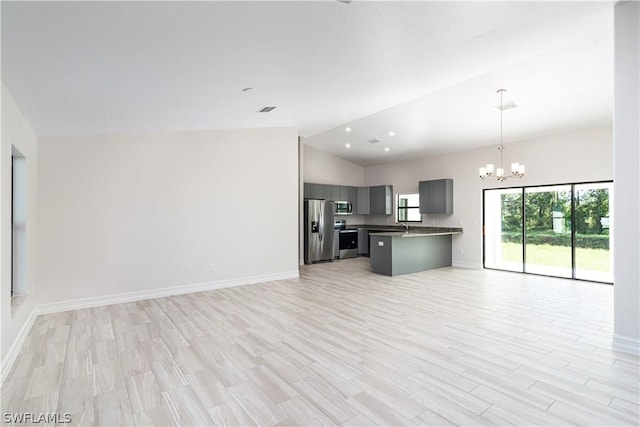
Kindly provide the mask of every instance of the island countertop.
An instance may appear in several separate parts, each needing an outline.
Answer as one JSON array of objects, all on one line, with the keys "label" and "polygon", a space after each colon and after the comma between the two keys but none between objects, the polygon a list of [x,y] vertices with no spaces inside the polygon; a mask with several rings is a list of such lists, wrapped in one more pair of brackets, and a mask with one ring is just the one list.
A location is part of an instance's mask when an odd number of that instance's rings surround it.
[{"label": "island countertop", "polygon": [[[447,227],[425,226],[417,226],[409,225],[409,234],[429,234],[433,235],[442,234],[459,234],[463,233],[463,229],[460,227]],[[405,232],[406,228],[402,225],[384,225],[362,224],[350,224],[346,226],[349,229],[363,229],[368,230],[370,234],[390,233]]]},{"label": "island countertop", "polygon": [[395,237],[404,238],[421,237],[430,236],[449,235],[453,235],[462,234],[462,231],[435,231],[431,232],[417,231],[411,231],[407,232],[399,231],[394,231],[386,232],[383,231],[371,233],[372,235],[379,236]]}]

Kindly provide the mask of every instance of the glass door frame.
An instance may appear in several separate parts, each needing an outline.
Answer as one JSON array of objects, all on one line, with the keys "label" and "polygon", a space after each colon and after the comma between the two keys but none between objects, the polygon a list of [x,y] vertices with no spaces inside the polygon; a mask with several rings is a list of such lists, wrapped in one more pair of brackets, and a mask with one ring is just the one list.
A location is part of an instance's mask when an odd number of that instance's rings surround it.
[{"label": "glass door frame", "polygon": [[[604,281],[583,279],[576,277],[576,226],[575,186],[579,185],[598,184],[613,184],[613,180],[601,180],[599,181],[573,182],[569,183],[541,184],[536,185],[520,186],[486,188],[482,189],[482,264],[484,269],[503,271],[566,279],[613,285],[613,281]],[[525,210],[526,198],[526,188],[553,187],[556,186],[570,186],[571,220],[571,277],[565,277],[539,273],[527,272],[525,268],[526,264],[526,208]],[[486,225],[486,199],[485,195],[486,191],[501,190],[508,190],[510,189],[520,189],[522,195],[521,199],[522,219],[522,267],[520,271],[506,270],[493,267],[486,267],[486,235],[485,231]]]}]

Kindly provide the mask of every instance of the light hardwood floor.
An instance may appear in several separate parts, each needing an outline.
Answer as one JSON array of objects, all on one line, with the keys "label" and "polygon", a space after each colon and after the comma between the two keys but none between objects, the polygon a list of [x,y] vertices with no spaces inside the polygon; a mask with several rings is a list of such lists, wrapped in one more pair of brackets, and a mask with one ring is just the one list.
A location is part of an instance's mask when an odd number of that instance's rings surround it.
[{"label": "light hardwood floor", "polygon": [[41,316],[37,320],[2,391],[2,412],[69,412],[77,425],[464,425],[638,425],[639,371],[638,357],[611,350],[612,286],[485,270],[479,271],[448,268],[395,277],[370,274],[366,257],[301,267],[301,278]]}]

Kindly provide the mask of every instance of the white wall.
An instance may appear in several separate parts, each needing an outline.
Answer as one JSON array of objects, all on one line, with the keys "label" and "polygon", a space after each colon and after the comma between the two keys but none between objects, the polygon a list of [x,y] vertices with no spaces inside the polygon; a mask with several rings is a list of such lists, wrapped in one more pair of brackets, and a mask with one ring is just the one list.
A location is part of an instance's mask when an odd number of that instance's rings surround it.
[{"label": "white wall", "polygon": [[[395,194],[401,193],[417,193],[419,180],[450,178],[454,179],[454,215],[423,215],[423,225],[434,226],[463,227],[464,233],[453,238],[454,265],[473,268],[482,268],[482,237],[481,233],[482,211],[482,188],[491,188],[604,180],[613,179],[612,162],[612,129],[608,126],[538,138],[505,145],[505,166],[515,161],[526,164],[527,174],[523,179],[510,179],[503,183],[493,180],[481,181],[478,176],[478,168],[488,163],[499,163],[498,145],[443,155],[419,158],[390,164],[367,167],[364,172],[366,185],[393,184]],[[393,216],[370,216],[368,223],[392,223],[396,220]]]},{"label": "white wall", "polygon": [[[6,88],[2,83],[1,96],[1,112],[0,183],[1,212],[0,217],[0,251],[1,255],[0,272],[1,283],[0,292],[0,355],[2,376],[6,375],[10,360],[18,348],[19,335],[33,318],[35,299],[37,260],[37,234],[38,228],[37,207],[37,175],[38,161],[37,138],[35,133]],[[25,158],[26,168],[26,260],[25,283],[28,296],[24,302],[12,312],[10,293],[11,289],[11,161],[12,145],[16,147]]]},{"label": "white wall", "polygon": [[[242,281],[248,278],[270,278],[298,276],[298,237],[295,225],[298,219],[298,141],[295,127],[242,130],[175,132],[117,135],[40,137],[39,192],[40,222],[38,303],[43,304],[159,289],[207,282]],[[208,270],[210,263],[217,265],[214,273]],[[184,273],[187,266],[193,268],[190,274]]]},{"label": "white wall", "polygon": [[305,182],[354,186],[360,186],[364,185],[364,168],[360,166],[328,153],[320,151],[308,145],[304,145],[303,174]]},{"label": "white wall", "polygon": [[640,65],[640,6],[638,2],[627,1],[616,4],[614,11],[614,74],[615,82],[614,119],[615,175],[614,190],[616,194],[615,201],[615,227],[619,230],[614,241],[615,254],[614,283],[614,343],[621,347],[637,353],[640,349],[640,175],[640,89],[639,85]]}]

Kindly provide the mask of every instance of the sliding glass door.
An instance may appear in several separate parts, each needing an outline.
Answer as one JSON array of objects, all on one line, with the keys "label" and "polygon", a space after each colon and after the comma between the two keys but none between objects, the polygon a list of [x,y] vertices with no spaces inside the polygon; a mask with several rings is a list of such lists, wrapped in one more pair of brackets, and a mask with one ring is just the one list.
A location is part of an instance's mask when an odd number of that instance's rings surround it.
[{"label": "sliding glass door", "polygon": [[594,281],[613,282],[613,265],[611,209],[613,183],[601,182],[484,190],[483,198],[484,202],[484,266],[488,268]]},{"label": "sliding glass door", "polygon": [[613,250],[611,228],[611,223],[613,203],[612,196],[613,183],[597,183],[595,184],[583,184],[575,185],[575,276],[579,279],[608,282],[613,282]]},{"label": "sliding glass door", "polygon": [[571,186],[566,184],[561,186],[534,187],[524,188],[525,208],[525,256],[524,271],[537,274],[572,278],[571,219]]},{"label": "sliding glass door", "polygon": [[484,192],[484,243],[485,267],[513,271],[523,272],[523,255],[522,242],[523,232],[522,221],[523,217],[522,212],[522,189],[498,189]]}]

